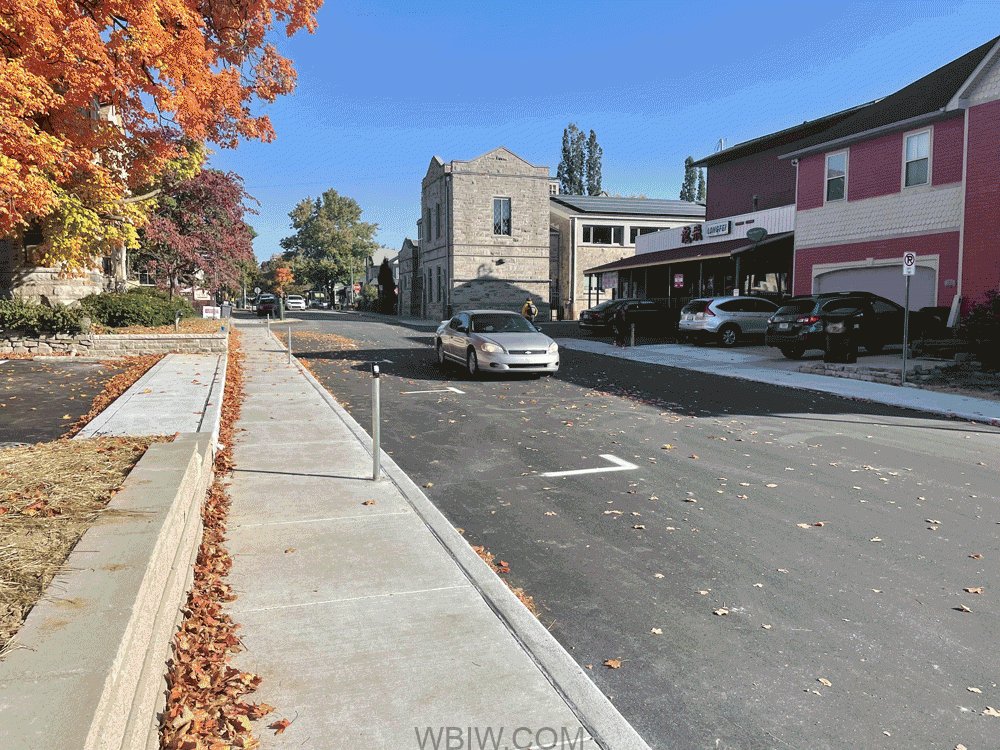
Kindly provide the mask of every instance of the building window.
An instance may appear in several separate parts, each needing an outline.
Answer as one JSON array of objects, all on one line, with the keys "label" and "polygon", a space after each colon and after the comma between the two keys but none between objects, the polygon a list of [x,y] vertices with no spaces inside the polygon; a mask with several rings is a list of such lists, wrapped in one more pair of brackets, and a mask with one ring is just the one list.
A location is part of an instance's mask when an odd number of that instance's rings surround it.
[{"label": "building window", "polygon": [[440,238],[441,234],[441,207],[440,203],[437,203],[435,209],[435,216],[436,238]]},{"label": "building window", "polygon": [[426,232],[426,238],[429,242],[431,239],[432,226],[431,221],[431,211],[429,207],[426,211],[426,218],[425,222]]},{"label": "building window", "polygon": [[494,198],[493,204],[494,222],[494,235],[500,235],[511,236],[511,198]]},{"label": "building window", "polygon": [[440,302],[442,298],[442,275],[441,268],[439,265],[436,269],[436,279],[437,283],[436,296],[436,301]]},{"label": "building window", "polygon": [[583,243],[591,244],[618,245],[624,245],[624,226],[613,226],[583,225]]},{"label": "building window", "polygon": [[149,272],[145,270],[140,270],[137,275],[139,285],[144,286],[155,286],[155,280]]},{"label": "building window", "polygon": [[826,201],[837,201],[845,198],[846,189],[847,151],[834,154],[828,155],[826,161]]},{"label": "building window", "polygon": [[630,239],[629,244],[635,244],[636,237],[639,236],[656,232],[666,229],[666,227],[634,227],[630,227]]},{"label": "building window", "polygon": [[905,137],[905,178],[904,187],[927,184],[929,180],[929,165],[930,131],[925,131]]}]

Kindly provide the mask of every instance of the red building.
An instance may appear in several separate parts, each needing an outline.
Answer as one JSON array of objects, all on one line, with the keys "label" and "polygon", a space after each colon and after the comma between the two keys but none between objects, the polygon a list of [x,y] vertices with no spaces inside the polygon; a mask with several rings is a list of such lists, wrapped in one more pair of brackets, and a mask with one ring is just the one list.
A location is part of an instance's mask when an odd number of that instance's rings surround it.
[{"label": "red building", "polygon": [[911,278],[910,307],[949,306],[959,297],[964,311],[985,298],[986,291],[1000,289],[1000,148],[1000,41],[1000,36],[884,99],[861,108],[808,145],[781,155],[780,159],[797,167],[792,294],[805,294],[853,289],[872,291],[902,303],[904,295],[903,253],[911,250],[917,257],[916,275]]}]

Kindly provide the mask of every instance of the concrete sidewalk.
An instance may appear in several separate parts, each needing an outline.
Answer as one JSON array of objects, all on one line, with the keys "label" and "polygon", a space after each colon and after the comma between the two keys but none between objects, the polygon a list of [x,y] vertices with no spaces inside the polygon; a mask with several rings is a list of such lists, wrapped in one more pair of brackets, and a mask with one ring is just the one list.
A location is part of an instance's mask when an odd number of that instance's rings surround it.
[{"label": "concrete sidewalk", "polygon": [[[566,349],[602,354],[614,359],[623,359],[803,389],[811,390],[954,417],[1000,425],[1000,402],[912,387],[905,387],[861,380],[800,372],[803,361],[791,361],[762,353],[755,347],[730,349],[674,344],[650,345],[622,348],[596,340],[558,339],[560,346]],[[842,366],[848,368],[872,367],[898,370],[901,366],[900,355],[885,354],[865,357],[856,364]],[[908,370],[921,366],[932,367],[934,363],[928,360],[910,360]]]},{"label": "concrete sidewalk", "polygon": [[386,748],[479,747],[481,738],[496,738],[499,747],[640,748],[648,747],[576,663],[387,455],[380,457],[386,478],[372,481],[371,439],[295,359],[289,365],[285,346],[259,325],[243,324],[246,396],[237,428],[228,535],[233,564],[229,579],[239,598],[230,606],[247,650],[234,659],[234,665],[264,678],[254,699],[279,707],[276,716],[293,722],[279,738],[263,731],[262,747]]}]

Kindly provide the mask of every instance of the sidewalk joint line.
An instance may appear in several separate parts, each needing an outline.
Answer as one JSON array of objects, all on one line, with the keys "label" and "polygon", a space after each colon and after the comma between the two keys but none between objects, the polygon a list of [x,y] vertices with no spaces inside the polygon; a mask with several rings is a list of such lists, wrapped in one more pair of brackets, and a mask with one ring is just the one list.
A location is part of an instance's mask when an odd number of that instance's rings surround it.
[{"label": "sidewalk joint line", "polygon": [[399,516],[412,515],[412,511],[402,510],[404,511],[382,513],[364,514],[345,516],[316,518],[284,521],[280,521],[271,523],[258,523],[236,524],[236,528],[254,528],[319,522],[352,520],[357,519],[385,518],[391,516]]},{"label": "sidewalk joint line", "polygon": [[380,599],[395,596],[402,596],[422,594],[444,591],[474,589],[470,582],[464,585],[440,587],[426,589],[402,591],[367,595],[347,598],[326,600],[293,604],[238,610],[234,610],[232,614],[242,614],[264,612],[329,604],[336,604],[375,599]]}]

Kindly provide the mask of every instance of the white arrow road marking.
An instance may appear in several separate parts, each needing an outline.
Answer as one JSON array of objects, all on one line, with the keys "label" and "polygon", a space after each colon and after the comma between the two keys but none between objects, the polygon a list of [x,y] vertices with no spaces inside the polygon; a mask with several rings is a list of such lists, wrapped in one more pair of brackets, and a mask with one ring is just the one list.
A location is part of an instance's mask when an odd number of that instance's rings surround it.
[{"label": "white arrow road marking", "polygon": [[600,454],[600,457],[615,464],[615,466],[609,467],[550,472],[541,473],[540,476],[551,477],[568,476],[572,475],[607,472],[637,469],[638,466],[615,456],[611,454]]},{"label": "white arrow road marking", "polygon": [[456,388],[449,386],[444,389],[428,390],[417,391],[401,392],[401,395],[418,394],[428,393],[447,392],[452,392],[460,394],[464,394],[465,392]]}]

